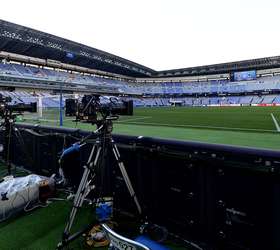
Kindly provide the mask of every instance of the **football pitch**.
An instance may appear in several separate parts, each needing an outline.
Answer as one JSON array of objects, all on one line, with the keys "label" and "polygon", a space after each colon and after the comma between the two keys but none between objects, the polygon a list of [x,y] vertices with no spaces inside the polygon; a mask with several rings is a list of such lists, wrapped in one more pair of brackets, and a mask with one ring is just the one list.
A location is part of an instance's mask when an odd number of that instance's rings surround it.
[{"label": "football pitch", "polygon": [[[119,120],[114,123],[114,133],[119,134],[154,137],[181,140],[195,141],[219,144],[224,144],[280,150],[280,107],[157,107],[155,108],[134,108],[134,116],[122,116]],[[33,114],[26,114],[23,119],[24,122],[39,123],[43,125],[59,126],[59,113],[57,109],[48,109],[43,111],[43,116],[40,118]],[[70,117],[64,117],[64,126],[89,130],[93,130],[94,126],[83,123],[76,123],[71,120],[75,119]]]}]

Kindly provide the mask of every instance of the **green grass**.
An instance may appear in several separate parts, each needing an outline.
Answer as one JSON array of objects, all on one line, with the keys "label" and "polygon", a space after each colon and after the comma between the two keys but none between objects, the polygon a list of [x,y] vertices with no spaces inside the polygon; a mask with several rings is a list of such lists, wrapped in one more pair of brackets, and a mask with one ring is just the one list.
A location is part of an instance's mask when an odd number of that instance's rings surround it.
[{"label": "green grass", "polygon": [[245,129],[254,130],[264,130],[275,131],[275,127],[272,121],[270,113],[272,113],[276,116],[280,116],[280,109],[273,107],[233,107],[212,107],[204,108],[196,107],[190,108],[179,107],[175,108],[155,108],[135,109],[135,115],[142,119],[133,121],[133,119],[123,118],[123,122],[136,124],[157,125],[162,125],[172,127],[182,127],[189,128],[187,127],[208,128],[220,129],[239,130]]},{"label": "green grass", "polygon": [[[68,218],[70,210],[72,206],[72,201],[55,201],[43,208],[38,208],[26,213],[23,212],[0,223],[0,250],[54,250],[58,242],[60,242],[67,218]],[[73,233],[94,221],[95,216],[93,208],[85,204],[78,212],[71,232]],[[125,232],[129,235],[135,235],[135,229],[138,235],[139,225],[130,219],[124,218],[119,222],[120,218],[115,218],[126,230]],[[78,250],[87,249],[95,249],[85,246],[85,238],[82,236],[71,242],[68,249]],[[171,250],[182,250],[187,249],[177,242],[169,240],[166,243]],[[4,164],[0,162],[0,179],[7,175],[7,168]],[[24,170],[19,168],[13,170],[13,174],[16,176],[24,176]],[[101,247],[96,250],[105,250],[109,247]],[[61,194],[57,196],[66,196]]]},{"label": "green grass", "polygon": [[[62,234],[66,219],[71,205],[69,202],[63,202],[57,201],[45,208],[37,209],[32,212],[8,220],[8,221],[0,223],[0,249],[3,250],[21,249],[30,250],[40,250],[55,249],[57,244],[61,239]],[[92,221],[92,213],[85,207],[78,217],[78,222],[75,228],[80,228],[77,226],[85,225],[90,221]],[[75,241],[71,244],[72,249],[85,249],[82,238]]]},{"label": "green grass", "polygon": [[[71,203],[64,201],[57,201],[52,203],[47,208],[40,208],[28,213],[19,215],[4,222],[0,223],[0,250],[54,250],[57,244],[61,239],[65,224],[67,218],[71,207]],[[85,206],[79,212],[76,218],[72,233],[83,227],[94,220],[93,219],[94,214],[91,208]],[[71,242],[68,249],[78,250],[83,249],[94,249],[86,246],[84,237],[82,236]],[[172,241],[168,240],[167,244],[170,249],[177,250],[187,249]],[[109,249],[106,247],[95,248],[98,250],[102,250]]]},{"label": "green grass", "polygon": [[[280,134],[277,130],[271,116],[272,113],[280,125],[280,107],[183,107],[166,107],[164,108],[136,108],[132,117],[126,116],[120,117],[119,121],[115,122],[114,133],[133,135],[149,136],[172,139],[197,141],[211,143],[225,144],[259,148],[280,149]],[[55,126],[59,125],[59,119],[58,110],[44,110],[43,120],[39,120],[33,115],[26,116],[28,122],[45,124]],[[68,116],[64,121],[64,126],[69,127],[75,127],[87,130],[93,130],[92,126],[88,124],[73,123]]]}]

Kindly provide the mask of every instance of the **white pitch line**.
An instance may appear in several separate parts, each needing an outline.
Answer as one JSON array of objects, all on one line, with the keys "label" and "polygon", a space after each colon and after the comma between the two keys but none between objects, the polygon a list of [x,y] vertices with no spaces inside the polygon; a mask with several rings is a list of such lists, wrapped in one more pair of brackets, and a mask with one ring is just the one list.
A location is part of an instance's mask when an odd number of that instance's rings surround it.
[{"label": "white pitch line", "polygon": [[[50,119],[38,118],[32,118],[24,117],[25,120],[41,121],[46,122],[58,122],[59,120]],[[63,121],[69,121],[74,119],[66,118],[68,119],[63,119]]]},{"label": "white pitch line", "polygon": [[[39,118],[34,118],[24,117],[25,120],[43,121],[46,122],[55,122],[60,120],[51,119]],[[150,116],[147,116],[143,117],[131,118],[117,121],[119,122],[119,123],[128,121],[128,122],[140,120],[151,118],[153,117]],[[62,120],[67,121],[74,121],[73,119],[69,118],[65,118]]]},{"label": "white pitch line", "polygon": [[271,115],[271,116],[277,130],[277,132],[280,132],[280,127],[276,119],[273,114],[272,112]]},{"label": "white pitch line", "polygon": [[246,131],[266,132],[277,132],[274,130],[256,129],[246,128],[228,127],[212,126],[194,125],[190,125],[184,124],[186,125],[179,124],[181,125],[177,124],[160,123],[146,122],[134,122],[128,121],[127,124],[144,125],[154,125],[161,126],[176,127],[194,128],[198,128],[213,129],[233,130]]},{"label": "white pitch line", "polygon": [[127,122],[128,120],[128,122],[140,120],[152,118],[151,116],[145,116],[143,117],[139,117],[133,118],[123,119],[118,121],[119,123],[123,122]]}]

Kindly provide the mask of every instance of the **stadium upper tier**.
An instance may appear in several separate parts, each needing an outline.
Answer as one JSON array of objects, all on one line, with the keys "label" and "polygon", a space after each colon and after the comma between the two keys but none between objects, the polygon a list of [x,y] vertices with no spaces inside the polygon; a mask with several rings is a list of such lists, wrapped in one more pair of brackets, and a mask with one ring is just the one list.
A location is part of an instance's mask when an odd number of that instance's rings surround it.
[{"label": "stadium upper tier", "polygon": [[[225,63],[195,67],[158,71],[109,53],[72,41],[23,26],[8,22],[0,19],[0,51],[9,52],[47,60],[48,59],[68,64],[80,66],[112,73],[119,74],[130,77],[149,78],[174,77],[189,76],[221,74],[225,73],[229,74],[237,71],[256,70],[276,68],[280,68],[280,56]],[[164,56],[164,50],[162,57],[167,60]]]},{"label": "stadium upper tier", "polygon": [[147,95],[166,94],[187,94],[191,95],[198,94],[218,94],[227,93],[231,94],[246,93],[254,92],[271,91],[279,91],[280,87],[280,76],[275,76],[273,77],[262,77],[255,80],[248,81],[232,82],[225,80],[221,80],[202,82],[185,82],[187,83],[179,82],[169,82],[153,84],[143,84],[142,86],[128,85],[125,91],[129,93],[143,93]]},{"label": "stadium upper tier", "polygon": [[30,66],[24,66],[20,64],[8,63],[0,63],[0,79],[1,83],[8,82],[12,87],[14,82],[21,82],[24,87],[24,83],[32,81],[32,85],[28,87],[34,87],[36,83],[41,85],[48,83],[59,86],[59,84],[73,86],[77,86],[77,90],[87,88],[94,91],[107,91],[111,93],[120,93],[142,95],[178,95],[185,94],[189,95],[214,94],[219,94],[224,93],[233,94],[259,92],[270,91],[280,91],[280,76],[272,76],[260,77],[255,80],[234,82],[226,80],[219,80],[196,82],[173,82],[151,83],[146,83],[128,82],[121,80],[105,78],[89,75],[85,75],[77,73],[70,73],[68,72]]}]

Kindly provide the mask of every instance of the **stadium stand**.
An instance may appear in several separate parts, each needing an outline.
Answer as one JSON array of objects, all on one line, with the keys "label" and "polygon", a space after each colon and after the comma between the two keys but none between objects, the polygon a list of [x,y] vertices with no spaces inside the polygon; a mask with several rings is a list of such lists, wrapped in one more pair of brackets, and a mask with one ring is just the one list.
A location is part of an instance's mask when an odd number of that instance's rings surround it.
[{"label": "stadium stand", "polygon": [[[170,98],[174,98],[185,106],[231,105],[244,105],[267,104],[280,104],[279,99],[279,95],[253,95],[249,93],[264,91],[278,91],[280,83],[280,76],[261,77],[253,81],[231,82],[226,80],[205,82],[175,82],[151,83],[143,84],[122,81],[115,79],[109,79],[93,76],[48,69],[38,68],[11,63],[0,63],[0,77],[5,76],[10,78],[15,77],[25,79],[39,80],[43,78],[56,84],[61,81],[71,84],[75,83],[79,85],[101,87],[106,87],[111,90],[115,90],[115,93],[121,93],[152,96],[161,95],[157,98],[152,97],[140,98],[132,98],[136,107],[146,107],[167,106],[171,105]],[[18,91],[12,94],[2,91],[3,96],[10,95],[14,102],[29,102],[34,99],[33,93]],[[59,107],[59,102],[56,97],[43,98],[43,105],[47,107]],[[213,95],[226,94],[231,96],[192,97],[197,94],[202,95]],[[191,95],[190,97],[179,97],[184,94]],[[238,94],[247,94],[246,96],[238,96]]]},{"label": "stadium stand", "polygon": [[[198,94],[224,94],[222,93],[230,94],[249,93],[259,91],[269,91],[278,90],[280,87],[280,77],[278,76],[261,77],[256,80],[250,81],[234,82],[223,80],[200,82],[174,82],[152,83],[141,84],[122,81],[115,79],[110,79],[87,75],[86,76],[81,74],[41,68],[37,68],[30,66],[24,66],[19,64],[7,63],[0,63],[0,76],[23,78],[29,78],[40,81],[43,78],[47,80],[56,82],[57,84],[60,82],[72,84],[110,88],[117,93],[124,93],[142,95],[178,95],[187,94],[191,95]],[[242,99],[240,103],[248,103],[248,101]],[[236,99],[231,99],[233,103],[238,103]],[[274,101],[268,99],[268,102]]]}]

